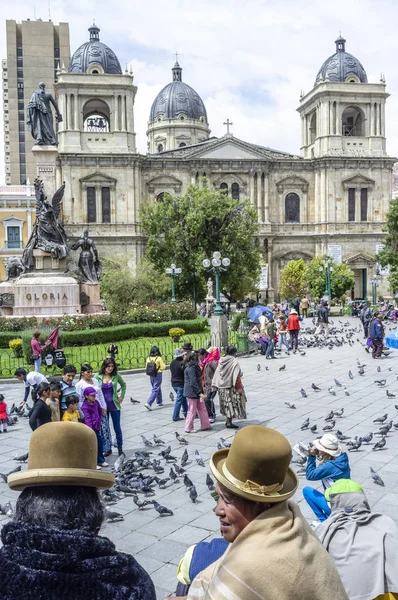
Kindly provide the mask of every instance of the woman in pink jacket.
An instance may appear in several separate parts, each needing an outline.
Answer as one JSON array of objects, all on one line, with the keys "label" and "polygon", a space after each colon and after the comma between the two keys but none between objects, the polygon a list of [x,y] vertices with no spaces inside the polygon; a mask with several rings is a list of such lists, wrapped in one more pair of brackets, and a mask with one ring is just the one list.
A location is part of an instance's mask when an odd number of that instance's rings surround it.
[{"label": "woman in pink jacket", "polygon": [[34,371],[39,372],[41,367],[42,359],[41,353],[46,347],[46,345],[41,345],[39,340],[41,335],[40,331],[36,331],[33,335],[31,342],[32,353],[32,357],[34,361]]}]

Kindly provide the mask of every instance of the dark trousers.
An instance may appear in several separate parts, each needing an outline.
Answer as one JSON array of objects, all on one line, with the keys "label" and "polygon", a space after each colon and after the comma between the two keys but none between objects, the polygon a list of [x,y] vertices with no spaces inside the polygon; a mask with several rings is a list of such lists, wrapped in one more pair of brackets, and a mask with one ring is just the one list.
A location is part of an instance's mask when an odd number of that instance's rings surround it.
[{"label": "dark trousers", "polygon": [[206,396],[205,400],[205,404],[209,418],[215,419],[216,417],[215,407],[214,403],[214,399],[217,393],[217,389],[213,391],[209,391]]},{"label": "dark trousers", "polygon": [[381,357],[383,349],[383,340],[381,339],[372,339],[372,349],[373,347],[372,353],[372,357],[375,358]]},{"label": "dark trousers", "polygon": [[175,420],[180,418],[180,411],[181,409],[185,418],[188,410],[188,404],[183,392],[184,389],[183,386],[172,386],[176,394],[176,399],[173,413],[172,417],[174,421]]},{"label": "dark trousers", "polygon": [[369,323],[370,322],[366,321],[362,323],[363,325],[364,333],[364,337],[367,338],[369,333]]},{"label": "dark trousers", "polygon": [[102,438],[99,432],[100,431],[95,431],[95,432],[97,439],[98,448],[97,457],[97,464],[100,465],[105,462],[105,459],[103,455],[103,445]]},{"label": "dark trousers", "polygon": [[306,317],[307,319],[308,308],[304,308],[302,309],[303,317]]},{"label": "dark trousers", "polygon": [[112,419],[113,427],[115,432],[117,443],[117,445],[118,449],[122,449],[123,445],[123,439],[121,427],[120,423],[121,419],[121,412],[120,410],[116,410],[114,411],[108,411],[107,413],[108,423],[110,418]]},{"label": "dark trousers", "polygon": [[298,346],[298,338],[299,330],[290,330],[289,333],[290,334],[291,346],[293,350],[297,350]]}]

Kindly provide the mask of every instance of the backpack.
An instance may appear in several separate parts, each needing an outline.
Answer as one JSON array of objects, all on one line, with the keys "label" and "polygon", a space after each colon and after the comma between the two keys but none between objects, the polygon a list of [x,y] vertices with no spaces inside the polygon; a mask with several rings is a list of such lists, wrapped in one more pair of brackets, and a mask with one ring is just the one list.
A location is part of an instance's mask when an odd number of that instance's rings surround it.
[{"label": "backpack", "polygon": [[156,376],[158,370],[157,367],[156,363],[152,361],[149,361],[146,365],[146,374],[149,376]]}]

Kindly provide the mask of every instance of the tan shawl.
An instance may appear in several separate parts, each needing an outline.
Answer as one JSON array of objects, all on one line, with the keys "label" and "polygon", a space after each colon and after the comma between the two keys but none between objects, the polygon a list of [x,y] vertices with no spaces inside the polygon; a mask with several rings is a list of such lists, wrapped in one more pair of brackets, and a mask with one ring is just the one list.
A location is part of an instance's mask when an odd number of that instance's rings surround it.
[{"label": "tan shawl", "polygon": [[212,384],[213,388],[222,389],[234,387],[237,379],[240,373],[240,368],[239,363],[236,357],[231,355],[226,355],[228,356],[221,357],[216,370],[213,377]]},{"label": "tan shawl", "polygon": [[230,546],[221,558],[196,576],[187,595],[189,600],[349,600],[333,562],[305,522],[297,505],[292,502],[281,502],[267,510],[248,525]]}]

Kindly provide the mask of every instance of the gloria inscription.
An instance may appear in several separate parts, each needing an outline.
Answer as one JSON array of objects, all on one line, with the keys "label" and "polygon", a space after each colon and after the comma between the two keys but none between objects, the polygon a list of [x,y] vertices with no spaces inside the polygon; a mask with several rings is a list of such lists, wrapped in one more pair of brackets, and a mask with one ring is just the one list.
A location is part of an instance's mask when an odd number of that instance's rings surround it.
[{"label": "gloria inscription", "polygon": [[68,298],[66,294],[64,292],[63,294],[59,293],[53,294],[55,293],[48,293],[50,294],[44,293],[38,296],[36,293],[32,294],[27,292],[26,297],[27,301],[34,300],[67,300]]}]

